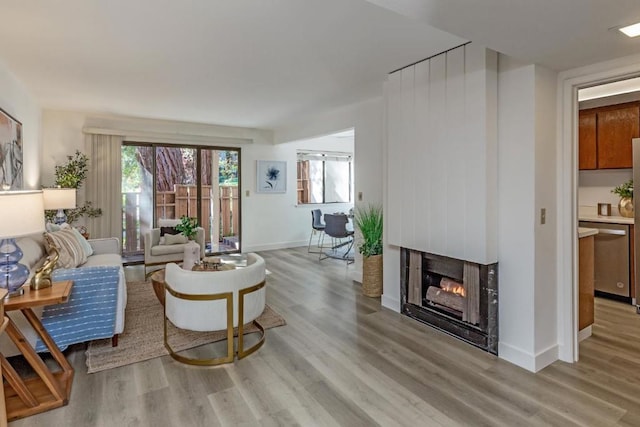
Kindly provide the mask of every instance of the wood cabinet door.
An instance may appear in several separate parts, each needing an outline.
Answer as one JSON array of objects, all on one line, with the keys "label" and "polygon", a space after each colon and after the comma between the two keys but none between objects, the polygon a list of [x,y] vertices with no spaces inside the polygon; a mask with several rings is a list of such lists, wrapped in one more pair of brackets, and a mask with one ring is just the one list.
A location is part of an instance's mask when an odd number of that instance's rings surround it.
[{"label": "wood cabinet door", "polygon": [[596,112],[592,110],[579,111],[579,149],[578,153],[580,170],[586,170],[597,169],[598,165],[597,163],[596,124]]},{"label": "wood cabinet door", "polygon": [[604,110],[597,113],[597,138],[598,168],[602,169],[623,168],[632,168],[632,144],[631,139],[639,137],[640,115],[640,107],[636,105],[624,107]]}]

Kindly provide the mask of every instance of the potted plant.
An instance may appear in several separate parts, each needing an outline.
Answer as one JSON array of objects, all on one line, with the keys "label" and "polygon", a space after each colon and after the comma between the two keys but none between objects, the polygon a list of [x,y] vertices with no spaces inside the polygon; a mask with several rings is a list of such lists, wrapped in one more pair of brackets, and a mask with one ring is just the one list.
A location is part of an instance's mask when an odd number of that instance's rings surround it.
[{"label": "potted plant", "polygon": [[630,218],[634,217],[633,196],[633,180],[630,180],[616,187],[611,191],[620,197],[618,208],[621,216]]},{"label": "potted plant", "polygon": [[370,297],[378,297],[382,295],[382,258],[383,246],[382,242],[383,232],[383,217],[382,208],[378,206],[370,205],[364,209],[358,208],[355,217],[355,223],[362,236],[362,240],[358,247],[359,252],[363,255],[363,277],[362,286],[364,295]]},{"label": "potted plant", "polygon": [[[68,155],[66,164],[55,166],[55,182],[54,187],[63,188],[73,188],[77,190],[81,187],[87,176],[89,157],[77,150],[73,156]],[[65,212],[67,219],[67,223],[71,225],[80,218],[85,216],[91,218],[102,216],[102,210],[99,208],[94,208],[91,201],[86,201],[84,204],[73,209],[66,209]],[[56,212],[55,210],[45,211],[45,217],[49,222],[53,222]],[[85,229],[83,234],[86,233],[86,227],[80,226]]]},{"label": "potted plant", "polygon": [[190,240],[194,239],[197,232],[196,229],[198,226],[196,218],[192,217],[185,216],[183,215],[180,219],[181,222],[174,227],[180,232]]}]

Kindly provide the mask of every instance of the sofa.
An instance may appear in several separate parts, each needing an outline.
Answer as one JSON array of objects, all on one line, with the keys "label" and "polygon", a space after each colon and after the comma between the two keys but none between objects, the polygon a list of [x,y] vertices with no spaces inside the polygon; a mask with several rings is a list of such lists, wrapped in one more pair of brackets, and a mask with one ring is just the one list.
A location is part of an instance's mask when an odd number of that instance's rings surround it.
[{"label": "sofa", "polygon": [[[74,269],[68,269],[64,271],[66,278],[73,279],[75,272],[79,273],[93,267],[116,267],[117,281],[117,292],[115,304],[115,321],[113,335],[115,344],[118,335],[124,331],[125,310],[127,298],[126,283],[122,263],[120,242],[117,238],[89,239],[88,242],[93,252],[83,264]],[[24,286],[28,286],[31,279],[36,269],[44,263],[47,256],[47,244],[43,233],[39,233],[17,239],[17,243],[23,252],[23,257],[20,262],[30,269],[31,275]],[[37,336],[21,313],[16,311],[7,313],[23,333],[30,344],[36,348]],[[0,338],[0,351],[6,357],[21,354],[7,336],[3,334]],[[33,310],[40,318],[45,308],[39,307]],[[59,270],[55,270],[53,278]]]}]

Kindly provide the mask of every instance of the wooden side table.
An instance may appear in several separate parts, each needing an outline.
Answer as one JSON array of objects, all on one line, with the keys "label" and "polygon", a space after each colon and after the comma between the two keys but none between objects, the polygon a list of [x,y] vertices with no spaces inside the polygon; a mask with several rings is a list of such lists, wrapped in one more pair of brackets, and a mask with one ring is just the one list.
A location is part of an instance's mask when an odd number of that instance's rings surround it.
[{"label": "wooden side table", "polygon": [[6,330],[7,334],[38,376],[32,378],[24,379],[19,376],[4,356],[0,353],[0,363],[6,383],[4,389],[7,417],[9,421],[28,416],[66,405],[69,400],[74,373],[73,369],[33,311],[33,307],[52,305],[67,302],[73,283],[72,281],[55,282],[52,287],[35,291],[26,286],[24,294],[4,300],[4,310],[9,311],[20,310],[48,349],[60,368],[58,372],[52,372],[27,341],[22,333],[10,318]]}]

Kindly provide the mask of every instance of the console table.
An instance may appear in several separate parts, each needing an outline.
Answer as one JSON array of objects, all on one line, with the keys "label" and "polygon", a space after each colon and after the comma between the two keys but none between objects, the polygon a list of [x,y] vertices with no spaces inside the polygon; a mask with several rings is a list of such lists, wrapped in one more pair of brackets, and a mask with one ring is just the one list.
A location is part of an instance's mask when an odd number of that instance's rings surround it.
[{"label": "console table", "polygon": [[36,374],[34,378],[22,379],[4,356],[0,353],[0,363],[2,371],[2,375],[6,380],[4,388],[7,416],[9,421],[28,416],[66,405],[69,400],[74,373],[73,369],[31,308],[63,303],[67,301],[73,285],[72,281],[55,282],[51,287],[35,291],[25,285],[25,293],[20,296],[4,299],[4,311],[20,310],[47,348],[61,369],[53,373],[31,346],[13,321],[9,318],[6,333],[25,358]]}]

